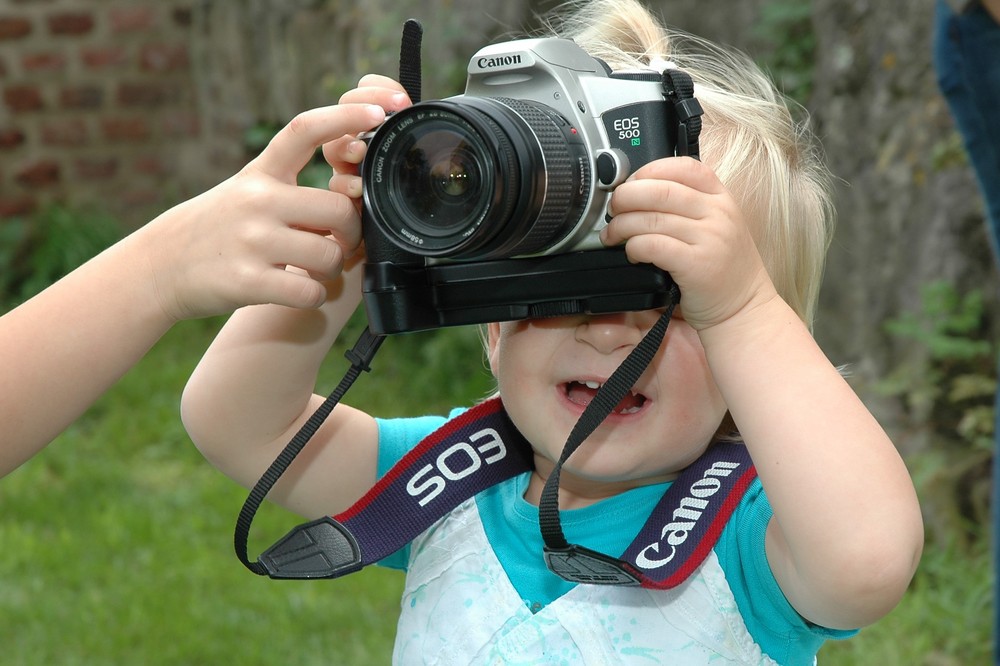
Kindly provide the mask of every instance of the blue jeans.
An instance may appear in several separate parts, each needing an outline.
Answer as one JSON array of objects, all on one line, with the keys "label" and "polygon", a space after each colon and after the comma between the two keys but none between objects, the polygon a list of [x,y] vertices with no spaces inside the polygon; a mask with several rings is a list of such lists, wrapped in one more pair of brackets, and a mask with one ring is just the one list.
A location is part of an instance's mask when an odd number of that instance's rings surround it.
[{"label": "blue jeans", "polygon": [[991,239],[996,257],[1000,260],[1000,25],[979,5],[961,14],[955,14],[944,0],[937,0],[933,56],[939,86],[948,104],[964,143],[984,198]]},{"label": "blue jeans", "polygon": [[[1000,25],[980,6],[976,5],[957,15],[944,0],[938,0],[936,8],[933,59],[940,89],[948,104],[962,138],[985,202],[987,222],[995,257],[1000,261]],[[1000,666],[1000,648],[996,648],[1000,635],[1000,613],[997,609],[1000,598],[1000,478],[1000,446],[996,446],[993,458],[993,506],[994,571],[996,578],[994,589],[994,662]],[[995,437],[1000,441],[1000,393],[996,401]]]}]

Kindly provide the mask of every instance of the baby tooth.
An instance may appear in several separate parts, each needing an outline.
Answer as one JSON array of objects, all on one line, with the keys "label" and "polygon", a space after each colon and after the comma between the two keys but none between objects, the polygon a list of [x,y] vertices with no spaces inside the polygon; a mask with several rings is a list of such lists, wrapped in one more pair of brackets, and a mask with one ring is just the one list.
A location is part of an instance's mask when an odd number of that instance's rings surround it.
[{"label": "baby tooth", "polygon": [[599,382],[593,381],[585,381],[584,383],[588,388],[593,389],[599,389],[601,385]]}]

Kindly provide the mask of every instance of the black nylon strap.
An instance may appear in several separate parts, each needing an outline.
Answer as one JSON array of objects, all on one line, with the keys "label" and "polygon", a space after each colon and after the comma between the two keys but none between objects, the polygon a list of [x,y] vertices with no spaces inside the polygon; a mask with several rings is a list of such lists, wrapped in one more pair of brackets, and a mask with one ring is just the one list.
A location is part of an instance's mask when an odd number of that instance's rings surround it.
[{"label": "black nylon strap", "polygon": [[571,432],[560,457],[545,483],[541,495],[539,509],[539,520],[546,551],[564,551],[570,548],[561,527],[558,510],[558,493],[561,468],[568,458],[614,409],[617,404],[624,398],[649,364],[659,348],[680,295],[676,285],[672,285],[670,293],[671,304],[611,376],[600,388],[594,398],[587,406]]},{"label": "black nylon strap", "polygon": [[[249,532],[254,516],[270,490],[326,419],[361,372],[370,370],[370,362],[384,338],[366,328],[353,348],[345,354],[352,364],[337,387],[311,416],[254,486],[244,503],[238,516],[234,533],[234,546],[237,557],[252,572],[263,576],[272,573],[260,560],[251,563],[248,554]],[[423,30],[421,24],[412,18],[404,23],[400,52],[399,79],[413,103],[419,102],[421,95],[421,46]]]},{"label": "black nylon strap", "polygon": [[420,22],[414,19],[409,19],[404,24],[402,36],[399,67],[399,78],[401,84],[408,94],[412,103],[416,104],[421,101],[422,74],[421,69],[421,46],[423,30]]},{"label": "black nylon strap", "polygon": [[[563,464],[627,394],[649,364],[661,344],[674,309],[680,297],[677,286],[673,283],[670,294],[671,305],[596,394],[572,430],[561,455],[546,481],[540,498],[539,519],[546,563],[550,570],[568,580],[577,582],[626,585],[637,585],[641,582],[626,568],[621,560],[578,545],[568,543],[562,530],[558,507],[559,480]],[[702,106],[693,96],[694,86],[690,75],[680,70],[668,69],[662,73],[662,84],[665,96],[673,102],[678,123],[675,155],[699,158],[699,137],[702,126]]]},{"label": "black nylon strap", "polygon": [[667,96],[674,104],[678,120],[678,144],[676,154],[680,156],[690,156],[696,159],[700,159],[700,149],[699,138],[702,127],[702,120],[703,110],[697,99],[693,97],[694,87],[691,76],[681,70],[667,69],[662,73],[662,82],[664,90]]},{"label": "black nylon strap", "polygon": [[238,516],[234,533],[234,549],[239,560],[252,572],[260,576],[269,575],[269,571],[260,560],[251,563],[248,554],[249,531],[254,517],[267,494],[330,414],[362,371],[370,371],[370,363],[385,337],[374,334],[366,327],[353,348],[345,354],[352,364],[336,388],[305,423],[254,486],[244,503]]}]

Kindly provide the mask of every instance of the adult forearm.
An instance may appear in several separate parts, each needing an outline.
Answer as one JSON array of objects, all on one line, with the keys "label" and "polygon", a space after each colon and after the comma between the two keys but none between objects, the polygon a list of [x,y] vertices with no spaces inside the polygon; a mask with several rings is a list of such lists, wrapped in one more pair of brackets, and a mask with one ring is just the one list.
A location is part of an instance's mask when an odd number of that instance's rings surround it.
[{"label": "adult forearm", "polygon": [[0,318],[0,423],[4,432],[0,439],[0,475],[8,473],[49,443],[134,365],[171,326],[151,291],[148,281],[139,278],[147,273],[140,254],[131,252],[126,240],[98,256],[34,298]]}]

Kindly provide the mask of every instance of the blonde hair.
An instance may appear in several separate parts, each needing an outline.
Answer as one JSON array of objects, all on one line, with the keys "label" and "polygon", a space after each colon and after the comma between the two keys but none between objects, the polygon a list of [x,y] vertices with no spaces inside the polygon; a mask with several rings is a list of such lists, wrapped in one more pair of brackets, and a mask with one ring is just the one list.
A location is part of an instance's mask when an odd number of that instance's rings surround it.
[{"label": "blonde hair", "polygon": [[[668,29],[636,0],[579,0],[562,5],[554,14],[542,18],[546,31],[555,36],[571,39],[590,54],[605,61],[614,70],[645,68],[662,69],[673,64],[693,77],[696,95],[704,110],[700,157],[711,166],[742,208],[767,269],[780,295],[810,328],[814,318],[825,258],[833,230],[834,212],[830,195],[832,176],[822,161],[817,141],[807,126],[807,113],[784,97],[758,65],[742,52],[724,48],[684,32]],[[800,112],[799,120],[792,116],[793,107]]]}]

